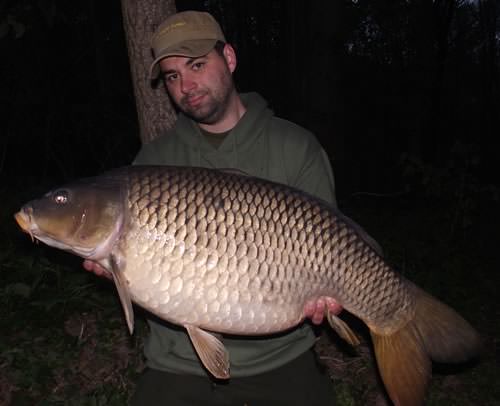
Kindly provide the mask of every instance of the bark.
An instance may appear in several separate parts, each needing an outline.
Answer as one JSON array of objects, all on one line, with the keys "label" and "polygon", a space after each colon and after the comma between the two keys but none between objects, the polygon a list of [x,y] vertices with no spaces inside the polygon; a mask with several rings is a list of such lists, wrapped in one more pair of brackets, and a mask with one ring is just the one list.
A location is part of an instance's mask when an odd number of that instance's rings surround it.
[{"label": "bark", "polygon": [[160,83],[157,87],[152,86],[149,75],[149,67],[153,60],[150,44],[151,36],[158,25],[168,16],[176,12],[175,0],[121,0],[123,21],[127,44],[134,92],[136,103],[141,140],[143,144],[148,143],[172,127],[176,119],[176,113],[163,86]]}]

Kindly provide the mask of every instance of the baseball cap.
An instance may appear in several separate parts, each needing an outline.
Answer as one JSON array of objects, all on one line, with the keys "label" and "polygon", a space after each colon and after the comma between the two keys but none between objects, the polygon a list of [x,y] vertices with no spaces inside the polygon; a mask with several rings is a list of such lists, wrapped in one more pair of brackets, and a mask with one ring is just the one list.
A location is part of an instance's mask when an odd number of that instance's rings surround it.
[{"label": "baseball cap", "polygon": [[213,49],[217,41],[226,42],[224,35],[220,26],[211,14],[206,12],[194,11],[185,11],[174,14],[169,17],[157,28],[152,37],[151,44],[155,59],[151,65],[150,70],[150,75],[151,79],[156,79],[160,72],[159,61],[168,56],[181,56],[194,58],[205,55]]}]

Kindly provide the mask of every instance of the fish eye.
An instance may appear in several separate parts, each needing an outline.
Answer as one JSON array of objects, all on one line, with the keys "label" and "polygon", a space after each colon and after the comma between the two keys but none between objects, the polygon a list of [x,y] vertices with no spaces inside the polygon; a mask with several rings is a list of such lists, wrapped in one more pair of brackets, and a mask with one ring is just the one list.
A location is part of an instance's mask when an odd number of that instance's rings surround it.
[{"label": "fish eye", "polygon": [[53,201],[57,204],[63,204],[67,203],[68,199],[68,192],[65,190],[59,190],[55,192],[53,196]]}]

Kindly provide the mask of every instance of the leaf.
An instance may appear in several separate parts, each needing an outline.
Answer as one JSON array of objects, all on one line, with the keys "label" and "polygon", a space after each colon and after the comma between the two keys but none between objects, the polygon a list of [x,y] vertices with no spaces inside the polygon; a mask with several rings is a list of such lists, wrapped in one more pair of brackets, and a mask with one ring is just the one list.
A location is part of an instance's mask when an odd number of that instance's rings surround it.
[{"label": "leaf", "polygon": [[24,283],[12,283],[14,284],[7,285],[6,288],[6,292],[16,296],[20,296],[24,298],[29,298],[32,292],[32,290],[30,286]]},{"label": "leaf", "polygon": [[14,30],[15,35],[15,39],[19,39],[19,38],[23,37],[24,34],[26,30],[26,26],[23,24],[18,22],[14,22],[11,24]]},{"label": "leaf", "polygon": [[0,39],[1,39],[5,38],[8,34],[10,28],[9,24],[5,21],[4,21],[0,23]]}]

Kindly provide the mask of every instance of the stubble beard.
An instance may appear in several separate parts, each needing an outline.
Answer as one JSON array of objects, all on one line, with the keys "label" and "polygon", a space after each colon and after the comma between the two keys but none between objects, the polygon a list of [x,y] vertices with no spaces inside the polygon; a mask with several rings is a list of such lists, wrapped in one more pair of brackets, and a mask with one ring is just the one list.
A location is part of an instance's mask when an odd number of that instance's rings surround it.
[{"label": "stubble beard", "polygon": [[[234,84],[230,73],[225,72],[220,75],[218,82],[221,84],[214,88],[207,88],[200,90],[193,94],[186,95],[181,99],[179,107],[183,112],[185,114],[198,123],[207,124],[215,124],[223,118],[229,106],[231,95],[234,90]],[[195,97],[203,95],[204,99],[202,104],[192,108],[187,101],[191,97]]]}]

